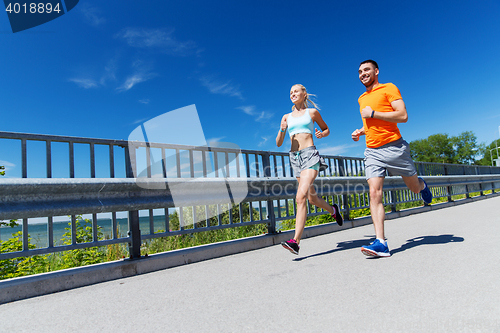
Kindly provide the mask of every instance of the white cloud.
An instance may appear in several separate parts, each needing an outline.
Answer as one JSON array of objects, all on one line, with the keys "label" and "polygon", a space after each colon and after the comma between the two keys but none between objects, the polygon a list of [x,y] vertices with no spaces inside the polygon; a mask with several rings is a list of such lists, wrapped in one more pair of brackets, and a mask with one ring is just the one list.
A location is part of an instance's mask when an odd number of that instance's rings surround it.
[{"label": "white cloud", "polygon": [[132,121],[132,125],[142,124],[143,123],[150,119],[151,118],[141,118],[143,119],[139,119],[133,122]]},{"label": "white cloud", "polygon": [[224,135],[223,137],[219,137],[211,138],[206,140],[210,146],[211,143],[220,142],[221,140],[226,138]]},{"label": "white cloud", "polygon": [[258,145],[260,147],[265,145],[266,143],[270,138],[271,137],[261,137],[261,141],[262,140]]},{"label": "white cloud", "polygon": [[147,48],[156,49],[162,52],[173,55],[182,56],[190,55],[198,52],[195,42],[189,41],[182,42],[175,39],[173,35],[174,30],[135,28],[126,28],[114,36],[116,37],[125,40],[129,46],[139,48]]},{"label": "white cloud", "polygon": [[255,106],[241,106],[236,108],[241,110],[245,113],[252,116],[255,115]]},{"label": "white cloud", "polygon": [[263,111],[260,112],[256,111],[256,110],[255,106],[251,105],[252,106],[245,106],[237,107],[237,109],[241,109],[244,113],[255,117],[255,121],[260,122],[267,122],[272,118],[274,114],[269,112]]},{"label": "white cloud", "polygon": [[87,23],[95,27],[97,27],[105,23],[106,21],[104,17],[102,17],[100,9],[92,6],[87,3],[83,3],[82,5],[78,7],[80,11],[83,15]]},{"label": "white cloud", "polygon": [[147,99],[142,99],[137,102],[144,104],[149,104],[150,100],[146,98]]},{"label": "white cloud", "polygon": [[199,79],[204,87],[205,86],[211,93],[217,94],[228,95],[233,97],[237,97],[243,99],[241,91],[239,90],[239,86],[233,85],[232,86],[231,81],[223,82],[217,81],[212,79],[208,77],[203,77]]},{"label": "white cloud", "polygon": [[10,170],[14,169],[16,166],[16,165],[10,162],[6,161],[0,160],[0,165],[5,167],[4,168],[4,169],[0,171],[4,171],[6,172],[6,176],[8,176]]},{"label": "white cloud", "polygon": [[116,81],[116,74],[117,68],[115,59],[111,59],[104,68],[104,70],[96,71],[103,73],[100,75],[95,73],[95,72],[91,74],[87,73],[92,71],[87,69],[85,73],[83,73],[83,70],[80,70],[81,75],[69,79],[70,82],[74,82],[79,86],[85,89],[96,88],[103,86],[106,86],[107,83],[111,81]]},{"label": "white cloud", "polygon": [[96,81],[92,79],[76,78],[72,78],[68,80],[75,83],[79,86],[85,89],[94,88],[98,87],[99,85]]},{"label": "white cloud", "polygon": [[104,72],[101,77],[99,81],[101,85],[105,85],[109,81],[116,81],[116,73],[115,75],[117,68],[116,63],[117,62],[113,59],[108,62],[104,69]]},{"label": "white cloud", "polygon": [[257,118],[256,121],[261,122],[266,122],[273,117],[273,113],[269,113],[264,111],[263,110]]},{"label": "white cloud", "polygon": [[156,76],[156,74],[148,73],[137,73],[128,77],[122,85],[115,89],[119,92],[127,91],[134,87],[136,84],[147,81],[155,76]]},{"label": "white cloud", "polygon": [[358,147],[358,145],[356,144],[345,144],[343,145],[336,146],[330,147],[319,147],[318,150],[319,150],[321,155],[332,155],[336,156],[346,152],[350,149],[348,148]]}]

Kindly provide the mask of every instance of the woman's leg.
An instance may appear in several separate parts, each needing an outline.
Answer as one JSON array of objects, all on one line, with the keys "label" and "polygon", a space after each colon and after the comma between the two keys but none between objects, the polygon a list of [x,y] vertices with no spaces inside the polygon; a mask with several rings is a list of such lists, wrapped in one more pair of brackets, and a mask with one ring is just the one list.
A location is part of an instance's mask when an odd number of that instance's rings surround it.
[{"label": "woman's leg", "polygon": [[[307,216],[307,199],[310,195],[311,190],[316,193],[313,187],[311,186],[315,179],[318,173],[318,171],[311,169],[307,169],[302,171],[300,175],[297,179],[299,183],[297,191],[296,200],[296,219],[295,234],[294,238],[297,243],[299,243],[303,233]],[[334,212],[330,206],[329,211]]]}]

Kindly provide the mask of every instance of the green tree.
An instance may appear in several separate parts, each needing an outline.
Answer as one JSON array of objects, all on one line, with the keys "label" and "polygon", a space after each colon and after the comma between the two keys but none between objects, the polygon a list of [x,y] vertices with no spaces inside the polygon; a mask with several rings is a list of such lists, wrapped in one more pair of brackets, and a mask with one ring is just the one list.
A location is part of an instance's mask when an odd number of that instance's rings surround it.
[{"label": "green tree", "polygon": [[410,149],[413,160],[423,162],[448,163],[452,163],[454,154],[453,145],[450,137],[446,134],[435,134],[430,136],[426,139],[415,140],[410,143]]},{"label": "green tree", "polygon": [[491,166],[495,164],[493,163],[492,165],[492,157],[493,159],[494,160],[500,158],[496,148],[498,147],[498,151],[500,152],[500,140],[496,140],[491,142],[488,146],[484,146],[484,144],[480,149],[481,155],[483,156],[481,159],[476,161],[476,164],[480,165],[484,165]]},{"label": "green tree", "polygon": [[410,143],[410,149],[412,158],[416,161],[424,162],[447,163],[474,164],[477,157],[483,155],[484,145],[477,142],[477,138],[472,131],[466,131],[456,136],[451,137],[446,134],[434,134],[425,139],[415,140]]},{"label": "green tree", "polygon": [[477,138],[472,131],[466,131],[457,136],[451,138],[451,142],[454,148],[455,152],[453,159],[453,163],[468,164],[474,164],[476,161],[476,157],[480,155],[484,148],[484,144],[477,144]]}]

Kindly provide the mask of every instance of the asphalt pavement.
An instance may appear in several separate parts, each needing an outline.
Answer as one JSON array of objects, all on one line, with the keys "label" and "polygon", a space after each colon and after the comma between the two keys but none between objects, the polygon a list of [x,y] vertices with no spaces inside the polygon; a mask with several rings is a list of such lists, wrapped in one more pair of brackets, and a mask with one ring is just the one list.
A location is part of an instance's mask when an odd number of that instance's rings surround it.
[{"label": "asphalt pavement", "polygon": [[299,256],[295,256],[279,245],[89,286],[0,305],[0,332],[7,332],[233,332],[500,332],[500,257],[496,248],[500,240],[500,196],[386,221],[386,233],[392,257],[374,259],[366,257],[360,252],[360,247],[370,242],[374,235],[371,224],[302,240]]}]

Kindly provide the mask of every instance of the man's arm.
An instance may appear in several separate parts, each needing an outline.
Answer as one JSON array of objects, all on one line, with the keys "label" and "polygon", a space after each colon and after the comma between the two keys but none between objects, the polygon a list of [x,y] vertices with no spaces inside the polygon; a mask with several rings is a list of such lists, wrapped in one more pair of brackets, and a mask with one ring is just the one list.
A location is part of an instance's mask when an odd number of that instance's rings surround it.
[{"label": "man's arm", "polygon": [[[391,105],[394,110],[393,112],[377,112],[376,109],[373,114],[373,118],[382,120],[394,123],[404,123],[408,121],[408,117],[404,101],[401,98],[392,102],[391,101]],[[371,118],[373,109],[369,105],[362,110],[361,114],[363,118]]]}]

